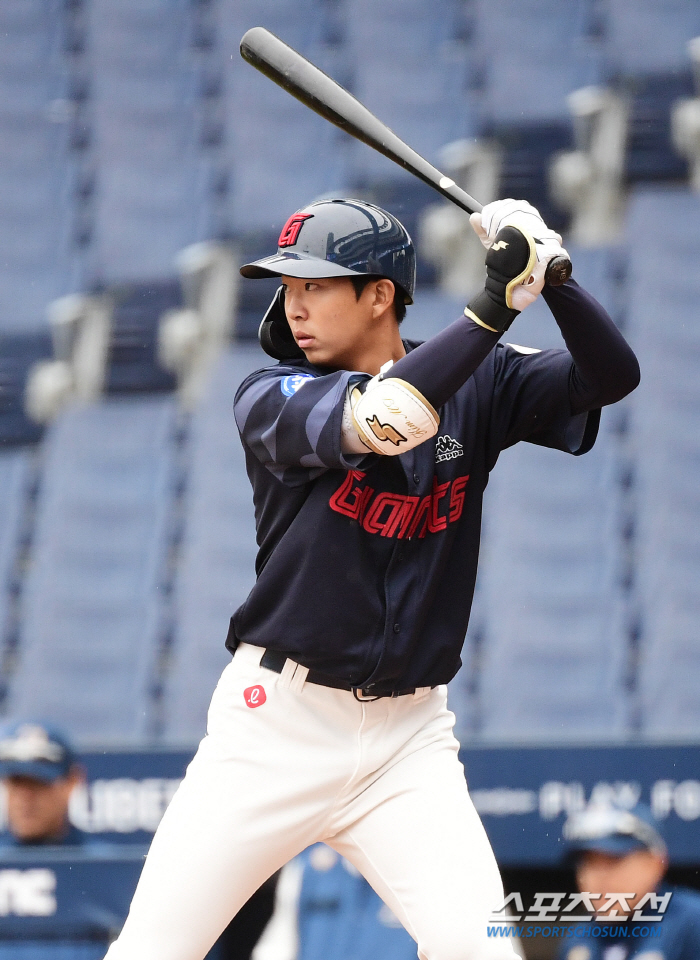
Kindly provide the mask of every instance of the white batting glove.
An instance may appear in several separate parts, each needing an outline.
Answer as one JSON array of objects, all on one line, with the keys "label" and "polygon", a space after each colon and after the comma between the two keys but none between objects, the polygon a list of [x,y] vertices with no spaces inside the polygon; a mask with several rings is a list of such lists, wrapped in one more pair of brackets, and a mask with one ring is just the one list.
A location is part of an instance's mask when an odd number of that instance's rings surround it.
[{"label": "white batting glove", "polygon": [[547,227],[537,209],[526,201],[519,201],[511,199],[505,199],[492,202],[484,206],[481,212],[470,215],[470,223],[484,246],[489,250],[501,228],[510,225],[520,228],[535,240],[538,262],[547,262],[552,258],[558,256],[569,257],[562,245],[562,239],[559,234]]}]

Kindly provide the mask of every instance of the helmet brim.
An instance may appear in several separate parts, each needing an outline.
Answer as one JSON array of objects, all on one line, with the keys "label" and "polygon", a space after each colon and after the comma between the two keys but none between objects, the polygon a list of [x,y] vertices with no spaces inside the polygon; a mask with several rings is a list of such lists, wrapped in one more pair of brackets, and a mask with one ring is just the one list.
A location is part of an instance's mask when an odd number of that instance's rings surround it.
[{"label": "helmet brim", "polygon": [[[249,279],[266,279],[283,276],[288,276],[301,279],[313,279],[358,276],[368,276],[366,272],[354,270],[320,258],[297,253],[278,253],[241,266],[239,271],[242,276]],[[403,294],[405,304],[412,304],[413,300],[400,285],[393,281]]]},{"label": "helmet brim", "polygon": [[302,279],[310,279],[355,276],[363,275],[358,271],[336,264],[331,261],[296,253],[278,253],[244,265],[240,269],[241,276],[251,279],[259,279],[285,275]]}]

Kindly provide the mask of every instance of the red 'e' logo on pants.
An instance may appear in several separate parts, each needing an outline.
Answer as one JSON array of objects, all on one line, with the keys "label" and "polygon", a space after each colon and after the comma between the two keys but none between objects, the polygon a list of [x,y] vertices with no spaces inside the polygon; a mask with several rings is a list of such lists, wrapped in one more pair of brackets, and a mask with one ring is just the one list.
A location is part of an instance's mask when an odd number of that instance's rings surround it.
[{"label": "red 'e' logo on pants", "polygon": [[256,686],[250,687],[244,690],[244,698],[248,707],[253,708],[260,706],[266,702],[266,695],[263,687],[257,684]]}]

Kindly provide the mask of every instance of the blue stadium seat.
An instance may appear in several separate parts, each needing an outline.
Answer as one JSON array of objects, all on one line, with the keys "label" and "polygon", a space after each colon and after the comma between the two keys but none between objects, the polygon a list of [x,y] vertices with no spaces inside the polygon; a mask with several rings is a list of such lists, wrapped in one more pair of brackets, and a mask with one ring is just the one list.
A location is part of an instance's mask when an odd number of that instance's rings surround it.
[{"label": "blue stadium seat", "polygon": [[[224,147],[225,161],[231,173],[231,188],[227,202],[230,229],[239,234],[259,230],[279,229],[292,212],[321,194],[342,188],[345,181],[343,135],[277,87],[241,59],[237,54],[221,60],[224,73],[223,106],[226,118],[227,138]],[[337,50],[323,43],[332,6],[315,0],[263,0],[225,0],[220,4],[219,41],[222,49],[236,51],[244,31],[262,24],[292,46],[311,58],[317,65],[336,78],[343,72],[337,60]]]},{"label": "blue stadium seat", "polygon": [[[600,64],[594,48],[587,40],[590,4],[585,0],[576,0],[563,6],[554,0],[478,0],[475,38],[476,52],[483,75],[482,108],[484,118],[489,125],[520,124],[536,121],[568,118],[566,96],[574,89],[597,81],[600,74]],[[517,42],[504,43],[506,37],[517,38]]]},{"label": "blue stadium seat", "polygon": [[18,667],[10,684],[9,710],[18,715],[45,715],[64,726],[78,742],[140,743],[149,735],[149,702],[162,623],[160,586],[164,576],[170,503],[172,495],[172,439],[175,409],[171,400],[108,401],[65,413],[52,427],[46,439],[46,463],[37,516],[32,564],[23,595],[24,618]]},{"label": "blue stadium seat", "polygon": [[463,314],[464,303],[459,299],[446,295],[435,289],[420,286],[416,291],[414,303],[408,307],[405,319],[401,326],[401,334],[404,339],[422,341],[428,339],[457,319]]},{"label": "blue stadium seat", "polygon": [[700,8],[694,0],[605,0],[603,6],[605,55],[612,72],[629,75],[640,75],[686,69],[689,65],[687,42],[700,33]]},{"label": "blue stadium seat", "polygon": [[[620,589],[619,494],[616,487],[617,455],[612,416],[605,412],[595,449],[580,459],[522,443],[501,455],[486,492],[481,567],[485,632],[479,690],[482,737],[491,740],[526,740],[530,741],[608,739],[622,735],[627,720],[624,675],[627,645],[624,600]],[[530,347],[548,348],[565,346],[546,304],[540,300],[519,317],[507,336],[510,340]],[[609,250],[587,251],[571,249],[574,273],[583,286],[612,309],[615,304],[608,274],[614,258]]]},{"label": "blue stadium seat", "polygon": [[49,301],[76,288],[75,260],[71,247],[72,208],[71,201],[72,166],[68,146],[69,115],[61,107],[67,103],[62,56],[59,43],[61,13],[59,5],[31,0],[22,4],[9,0],[0,9],[0,189],[0,332],[36,331],[47,327],[45,311]]},{"label": "blue stadium seat", "polygon": [[187,517],[176,589],[177,628],[174,643],[172,668],[164,691],[165,737],[169,742],[196,743],[205,733],[207,708],[219,675],[230,659],[224,645],[230,616],[245,599],[255,580],[254,562],[257,552],[251,488],[246,474],[244,457],[232,411],[233,397],[239,384],[250,371],[266,364],[269,360],[257,346],[239,347],[221,358],[211,378],[206,396],[193,418],[191,438],[191,461],[186,505]]},{"label": "blue stadium seat", "polygon": [[640,360],[643,381],[631,400],[637,510],[635,548],[637,563],[637,602],[640,618],[640,663],[638,679],[642,729],[648,737],[697,737],[700,732],[700,713],[695,692],[700,681],[700,661],[697,655],[697,618],[700,605],[700,499],[698,489],[700,394],[696,368],[700,355],[700,280],[697,269],[700,246],[700,199],[685,189],[647,188],[634,192],[629,215],[628,321],[631,339]]},{"label": "blue stadium seat", "polygon": [[106,0],[97,0],[89,7],[89,35],[94,73],[92,85],[93,159],[97,169],[94,240],[90,254],[92,273],[104,283],[170,276],[176,253],[187,244],[203,238],[207,225],[208,201],[205,160],[199,148],[195,62],[189,46],[189,6],[181,0],[130,0],[116,5]]},{"label": "blue stadium seat", "polygon": [[2,493],[0,500],[0,634],[6,629],[9,612],[9,593],[11,577],[17,554],[22,525],[29,469],[29,457],[25,449],[7,450],[0,452],[0,489]]},{"label": "blue stadium seat", "polygon": [[0,334],[0,393],[2,400],[0,407],[0,448],[19,444],[32,443],[40,439],[44,427],[28,417],[25,408],[25,391],[29,374],[34,364],[49,359],[54,354],[49,330],[34,331],[36,332]]},{"label": "blue stadium seat", "polygon": [[[463,46],[456,43],[454,38],[458,7],[452,0],[443,0],[429,6],[412,2],[405,4],[392,2],[379,5],[363,0],[353,0],[346,7],[346,33],[345,48],[353,93],[405,141],[432,162],[436,162],[440,147],[451,140],[475,134],[475,127],[466,86],[467,60]],[[349,154],[349,174],[352,182],[365,186],[386,180],[397,180],[402,184],[410,182],[408,176],[379,154],[363,146],[354,145]],[[391,55],[387,60],[387,42],[391,43]]]}]

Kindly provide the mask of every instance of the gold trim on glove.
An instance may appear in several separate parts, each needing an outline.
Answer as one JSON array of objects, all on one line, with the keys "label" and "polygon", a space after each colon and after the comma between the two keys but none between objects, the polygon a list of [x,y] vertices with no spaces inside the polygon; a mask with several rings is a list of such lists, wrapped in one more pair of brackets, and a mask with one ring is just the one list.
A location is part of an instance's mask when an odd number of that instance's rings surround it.
[{"label": "gold trim on glove", "polygon": [[521,233],[528,243],[530,251],[530,256],[526,267],[521,273],[510,281],[506,286],[505,298],[508,308],[514,309],[512,302],[512,293],[515,287],[528,278],[537,260],[537,254],[535,242],[531,235],[519,226],[505,223],[500,225],[502,229],[505,226],[512,226]]}]

